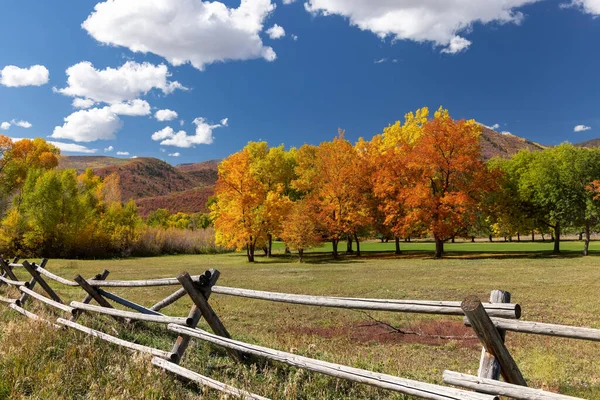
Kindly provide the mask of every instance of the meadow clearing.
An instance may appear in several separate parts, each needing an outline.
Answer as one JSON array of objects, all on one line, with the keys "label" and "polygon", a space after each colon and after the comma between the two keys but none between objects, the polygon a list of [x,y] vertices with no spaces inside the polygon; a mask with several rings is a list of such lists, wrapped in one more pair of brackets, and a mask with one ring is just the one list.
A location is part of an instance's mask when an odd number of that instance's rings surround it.
[{"label": "meadow clearing", "polygon": [[[381,250],[393,250],[393,243],[364,243],[362,257],[348,256],[334,262],[328,254],[317,251],[308,254],[305,263],[297,263],[294,255],[284,255],[281,249],[270,259],[258,257],[255,264],[247,263],[245,254],[193,255],[94,261],[88,260],[50,260],[47,269],[70,280],[76,273],[91,277],[105,268],[111,271],[109,279],[132,279],[175,276],[181,272],[199,273],[211,267],[221,271],[220,285],[294,293],[356,297],[441,300],[461,300],[472,293],[486,300],[492,288],[508,290],[523,309],[522,319],[600,328],[600,300],[596,295],[600,279],[600,242],[592,242],[592,256],[579,257],[581,242],[564,242],[564,254],[554,257],[551,243],[449,243],[447,257],[438,261],[432,257],[433,243],[402,243],[404,253],[399,256]],[[399,313],[367,312],[293,305],[230,297],[214,294],[211,303],[233,338],[328,361],[440,384],[443,369],[476,374],[481,346],[471,330],[463,327],[461,318]],[[149,359],[74,331],[55,331],[3,308],[0,312],[0,399],[25,398],[153,398],[220,398],[216,392],[187,385],[149,365]],[[223,350],[195,341],[181,365],[203,374],[274,399],[354,399],[401,399],[407,397],[273,363],[242,365],[230,360]],[[596,358],[600,347],[598,343],[529,335],[509,332],[507,338],[508,346],[530,385],[584,398],[600,398],[600,361]],[[124,325],[108,318],[89,318],[84,315],[80,320],[83,324],[139,343],[170,351],[175,336],[162,326],[144,323]],[[122,289],[115,292],[148,307],[172,291],[169,287]],[[191,302],[185,298],[163,310],[170,315],[186,316]],[[81,290],[52,283],[53,287],[67,300],[82,300]],[[51,313],[37,302],[30,302],[26,308],[47,315]],[[447,340],[435,336],[453,336]]]}]

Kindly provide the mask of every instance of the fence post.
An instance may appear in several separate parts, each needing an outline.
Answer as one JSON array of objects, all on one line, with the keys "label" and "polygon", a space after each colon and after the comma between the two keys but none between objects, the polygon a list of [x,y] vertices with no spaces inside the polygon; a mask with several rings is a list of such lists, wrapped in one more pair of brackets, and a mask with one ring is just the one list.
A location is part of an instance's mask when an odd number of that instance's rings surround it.
[{"label": "fence post", "polygon": [[[30,295],[26,293],[23,293],[20,298],[19,301],[20,306],[22,307],[24,303]],[[33,276],[29,282],[28,288],[32,290],[33,290],[34,287],[36,283],[36,280]],[[45,266],[49,259],[43,258],[39,267],[37,268],[45,268]],[[36,264],[34,262],[33,264],[34,268],[36,268]],[[18,260],[17,258],[14,259]]]},{"label": "fence post", "polygon": [[[110,273],[109,271],[105,269],[102,273],[96,275],[91,279],[98,280],[105,280],[109,274]],[[82,303],[87,304],[89,304],[93,298],[92,297],[89,293],[88,293],[84,299],[83,298]],[[80,313],[77,312],[72,315],[69,319],[71,321],[75,321]]]},{"label": "fence post", "polygon": [[113,308],[111,304],[105,299],[102,296],[95,288],[88,284],[88,282],[80,275],[76,275],[73,280],[78,283],[81,287],[83,289],[87,292],[89,296],[95,300],[101,306],[109,308]]},{"label": "fence post", "polygon": [[5,272],[5,273],[11,280],[18,281],[18,279],[14,273],[13,273],[11,268],[8,262],[7,263],[4,259],[0,257],[0,266]]},{"label": "fence post", "polygon": [[[179,363],[189,344],[190,338],[189,336],[179,335],[171,352],[170,360],[175,363]],[[220,275],[218,270],[211,269],[205,273],[204,285],[200,285],[200,289],[202,292],[205,299],[208,300],[211,294],[211,289],[216,283]],[[189,326],[194,329],[199,322],[202,316],[201,310],[193,303],[188,318],[192,318],[192,322]],[[187,293],[184,287],[182,289],[184,294]]]},{"label": "fence post", "polygon": [[478,298],[474,296],[469,296],[461,304],[461,308],[468,319],[473,329],[487,351],[494,356],[500,365],[502,375],[507,382],[523,386],[527,386],[526,382],[514,360],[507,349],[501,336]]},{"label": "fence post", "polygon": [[55,301],[59,303],[64,304],[60,298],[54,291],[46,282],[36,270],[34,266],[30,265],[28,261],[24,260],[22,264],[23,266],[29,273],[39,284],[49,296],[51,298]]},{"label": "fence post", "polygon": [[[231,338],[229,333],[220,320],[208,302],[202,291],[198,290],[190,276],[186,271],[177,277],[178,281],[180,282],[211,328],[215,334],[225,338]],[[228,349],[228,351],[231,356],[241,361],[245,360],[243,354],[235,350]]]},{"label": "fence post", "polygon": [[[493,355],[488,352],[483,346],[480,361],[480,366],[478,372],[478,376],[481,378],[499,380],[501,370],[500,365]],[[492,290],[490,297],[490,303],[510,303],[511,299],[511,294],[508,292],[500,290]],[[506,331],[498,328],[498,332],[503,342],[505,339]]]}]

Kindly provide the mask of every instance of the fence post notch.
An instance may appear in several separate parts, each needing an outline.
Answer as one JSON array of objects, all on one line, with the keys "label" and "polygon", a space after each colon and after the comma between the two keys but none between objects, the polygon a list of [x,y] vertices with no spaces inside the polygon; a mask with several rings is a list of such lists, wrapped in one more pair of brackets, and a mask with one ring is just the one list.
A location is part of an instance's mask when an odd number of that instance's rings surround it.
[{"label": "fence post notch", "polygon": [[[480,366],[478,372],[478,377],[489,379],[499,380],[501,367],[497,360],[496,360],[492,354],[488,353],[485,347],[483,346],[480,361]],[[492,290],[490,297],[490,303],[510,303],[511,299],[511,294],[508,292],[500,290]],[[498,333],[499,333],[503,342],[505,341],[506,331],[498,328]]]}]

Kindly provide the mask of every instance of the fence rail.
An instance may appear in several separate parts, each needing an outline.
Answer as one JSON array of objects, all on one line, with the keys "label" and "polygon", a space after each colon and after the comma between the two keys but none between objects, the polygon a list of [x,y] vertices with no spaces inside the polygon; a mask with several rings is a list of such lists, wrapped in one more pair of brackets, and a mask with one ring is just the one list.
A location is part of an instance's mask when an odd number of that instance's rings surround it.
[{"label": "fence rail", "polygon": [[[259,357],[342,379],[365,384],[425,399],[438,400],[493,400],[503,396],[526,400],[571,400],[576,398],[529,388],[504,342],[505,334],[509,331],[596,341],[600,341],[600,330],[596,329],[526,321],[521,321],[521,306],[510,302],[510,293],[493,290],[489,303],[482,303],[473,296],[462,301],[405,300],[319,296],[273,292],[218,286],[219,271],[212,270],[193,276],[183,273],[177,277],[140,280],[106,280],[109,274],[107,270],[87,280],[77,274],[73,281],[57,275],[45,269],[47,258],[37,264],[15,258],[11,262],[0,257],[0,284],[18,288],[23,294],[18,300],[0,296],[0,302],[26,317],[46,323],[56,328],[67,327],[125,348],[154,356],[152,364],[179,376],[239,398],[260,400],[266,398],[201,375],[178,365],[182,358],[191,339],[199,339],[227,349],[232,357],[243,362],[252,362],[253,357]],[[239,341],[233,339],[209,303],[210,293],[270,301],[312,306],[381,311],[464,316],[464,324],[472,327],[483,345],[478,377],[450,371],[444,371],[444,383],[458,387],[438,385],[327,362]],[[171,351],[162,350],[130,342],[75,322],[81,312],[108,315],[124,321],[137,320],[166,324],[168,330],[179,335]],[[173,293],[148,308],[105,290],[110,287],[133,288],[155,286],[180,286]],[[58,317],[53,323],[23,308],[29,297],[70,315],[70,320]],[[67,306],[43,278],[68,286],[81,288],[87,294],[82,301],[71,301]],[[187,317],[165,315],[158,311],[187,296],[192,300],[193,304]],[[201,318],[205,318],[214,333],[195,328]],[[19,280],[14,272],[16,268],[31,275],[30,281]],[[127,311],[113,307],[109,300],[131,310]],[[498,381],[500,373],[509,383]],[[93,299],[98,305],[89,304]],[[37,283],[38,291],[33,290]]]}]

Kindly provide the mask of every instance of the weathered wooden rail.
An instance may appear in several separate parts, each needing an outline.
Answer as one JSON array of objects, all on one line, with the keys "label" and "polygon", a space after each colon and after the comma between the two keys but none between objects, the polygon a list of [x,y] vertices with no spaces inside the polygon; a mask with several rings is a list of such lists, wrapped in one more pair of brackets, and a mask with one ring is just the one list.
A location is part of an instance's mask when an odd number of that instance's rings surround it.
[{"label": "weathered wooden rail", "polygon": [[[239,398],[250,399],[263,399],[267,398],[228,385],[179,366],[191,339],[198,339],[225,348],[233,358],[242,362],[252,362],[255,356],[335,377],[430,400],[492,400],[502,396],[526,400],[571,400],[575,397],[528,388],[525,380],[504,342],[506,331],[600,341],[600,329],[595,329],[526,321],[521,321],[521,307],[510,302],[510,293],[494,290],[487,304],[474,297],[469,297],[462,302],[446,301],[379,299],[302,295],[217,286],[219,272],[212,269],[194,277],[184,273],[175,278],[161,278],[141,280],[108,280],[109,271],[105,270],[88,280],[78,275],[72,280],[56,275],[45,268],[46,258],[38,264],[15,258],[11,262],[0,257],[0,287],[4,285],[18,288],[22,295],[18,300],[0,296],[0,301],[18,313],[56,328],[67,327],[125,348],[154,356],[152,364],[179,376]],[[348,309],[464,316],[464,325],[471,326],[483,345],[478,377],[445,370],[444,383],[458,387],[437,385],[327,362],[239,341],[233,339],[209,303],[211,293],[229,296],[302,305]],[[168,325],[167,329],[179,335],[171,351],[139,345],[74,322],[82,312],[110,316],[120,321],[143,321]],[[148,308],[105,290],[110,287],[131,288],[153,286],[180,286],[171,294]],[[66,314],[71,318],[58,318],[53,322],[26,310],[24,306],[30,297]],[[87,294],[83,300],[65,303],[44,278],[66,286],[81,288]],[[193,303],[187,317],[163,315],[160,310],[188,295]],[[195,327],[203,317],[214,333],[210,333]],[[29,281],[19,279],[15,273],[16,268],[32,276]],[[111,301],[130,310],[115,308]],[[501,374],[506,382],[498,381]],[[98,305],[89,304],[93,299]],[[33,290],[37,283],[39,291]]]}]

